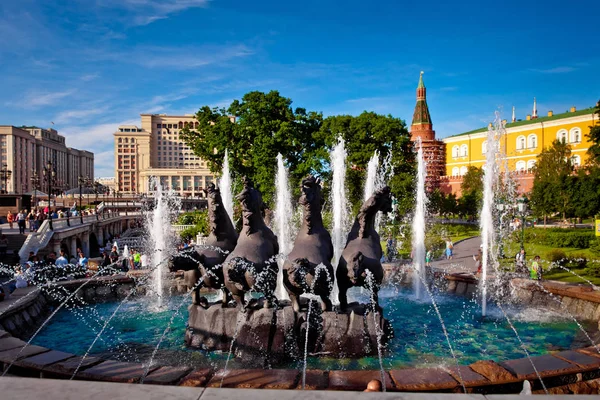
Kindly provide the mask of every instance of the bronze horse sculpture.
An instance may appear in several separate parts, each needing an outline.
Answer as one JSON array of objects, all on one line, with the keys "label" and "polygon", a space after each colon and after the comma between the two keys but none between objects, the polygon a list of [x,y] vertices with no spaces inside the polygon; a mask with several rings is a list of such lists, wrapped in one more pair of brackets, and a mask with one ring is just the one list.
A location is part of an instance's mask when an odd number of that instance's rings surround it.
[{"label": "bronze horse sculpture", "polygon": [[197,251],[193,256],[198,262],[197,268],[184,273],[184,278],[188,287],[195,287],[192,297],[193,304],[200,304],[206,307],[208,303],[205,298],[199,297],[199,292],[202,287],[223,290],[223,303],[227,303],[231,298],[229,291],[225,288],[222,265],[226,258],[227,254],[234,250],[238,240],[238,235],[229,216],[226,211],[221,197],[220,190],[211,182],[204,191],[207,195],[208,205],[209,227],[210,231],[205,244],[197,246]]},{"label": "bronze horse sculpture", "polygon": [[[383,268],[381,264],[382,250],[379,234],[375,230],[374,223],[378,211],[387,212],[392,212],[392,200],[390,188],[386,186],[378,190],[363,204],[356,218],[337,266],[336,275],[339,291],[339,301],[341,310],[345,311],[348,305],[347,296],[347,290],[351,287],[360,286],[372,291],[374,305],[377,310],[381,310],[378,300],[378,291],[384,276]],[[370,273],[372,281],[370,285],[367,277]]]},{"label": "bronze horse sculpture", "polygon": [[244,297],[246,292],[251,290],[263,293],[266,299],[264,306],[269,307],[278,302],[274,294],[278,269],[276,259],[279,249],[276,235],[265,225],[262,215],[262,198],[260,192],[254,188],[250,179],[243,177],[244,187],[241,193],[236,197],[240,202],[242,209],[243,227],[240,233],[236,247],[227,257],[223,265],[224,278],[226,287],[231,293],[238,307],[246,307]]},{"label": "bronze horse sculpture", "polygon": [[320,296],[322,311],[331,311],[332,305],[329,296],[333,287],[334,279],[334,272],[331,262],[334,253],[331,237],[323,224],[321,210],[324,202],[321,192],[321,186],[319,180],[310,175],[303,179],[301,186],[302,193],[299,202],[304,208],[303,224],[294,243],[294,247],[288,256],[283,266],[283,281],[295,312],[300,310],[298,298],[302,293],[310,293]]}]

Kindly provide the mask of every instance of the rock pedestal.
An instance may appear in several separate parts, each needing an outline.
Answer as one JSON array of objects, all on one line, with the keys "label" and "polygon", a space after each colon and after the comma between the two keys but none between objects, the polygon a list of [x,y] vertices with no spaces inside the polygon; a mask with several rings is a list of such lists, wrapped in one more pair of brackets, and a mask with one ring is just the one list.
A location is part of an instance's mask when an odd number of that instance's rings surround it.
[{"label": "rock pedestal", "polygon": [[[198,305],[190,305],[189,310],[189,317],[185,340],[188,346],[209,351],[228,351],[235,334],[237,335],[234,346],[236,356],[249,363],[260,365],[273,365],[298,359],[303,356],[305,347],[307,310],[303,309],[297,314],[289,304],[279,309],[271,308],[262,308],[260,302],[257,308],[250,308],[244,313],[235,308],[223,308],[220,302],[212,305],[206,309]],[[314,302],[310,314],[308,342],[308,355],[333,357],[356,358],[377,355],[377,339],[379,333],[383,347],[393,335],[390,324],[380,314],[367,311],[366,306],[355,303],[350,304],[346,313],[322,312]]]}]

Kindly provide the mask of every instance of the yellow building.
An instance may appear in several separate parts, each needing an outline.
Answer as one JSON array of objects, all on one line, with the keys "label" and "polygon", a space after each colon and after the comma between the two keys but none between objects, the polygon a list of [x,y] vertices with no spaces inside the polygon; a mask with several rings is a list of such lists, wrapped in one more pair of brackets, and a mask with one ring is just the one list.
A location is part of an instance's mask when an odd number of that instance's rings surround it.
[{"label": "yellow building", "polygon": [[[537,156],[555,140],[561,140],[570,144],[572,151],[572,161],[575,166],[583,165],[587,159],[587,151],[590,144],[587,137],[590,127],[598,123],[598,117],[593,107],[578,111],[574,106],[567,112],[558,114],[548,111],[547,116],[537,118],[537,111],[534,100],[533,115],[527,115],[526,120],[516,120],[513,113],[512,123],[505,123],[505,133],[500,139],[500,152],[506,155],[509,171],[516,172],[520,192],[529,192],[533,181],[532,169],[536,162]],[[460,193],[461,177],[466,173],[469,166],[484,167],[486,158],[488,127],[452,136],[442,139],[446,147],[446,163],[445,192]]]}]

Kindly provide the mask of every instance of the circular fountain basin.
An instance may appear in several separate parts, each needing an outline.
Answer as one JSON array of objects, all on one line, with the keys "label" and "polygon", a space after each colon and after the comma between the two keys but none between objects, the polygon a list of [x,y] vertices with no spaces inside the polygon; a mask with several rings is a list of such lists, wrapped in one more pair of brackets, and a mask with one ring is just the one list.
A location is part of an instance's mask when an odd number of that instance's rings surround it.
[{"label": "circular fountain basin", "polygon": [[[456,355],[456,361],[452,358],[447,341],[436,313],[428,299],[418,300],[407,290],[390,286],[381,290],[380,297],[385,317],[391,322],[395,334],[384,351],[383,366],[386,370],[414,367],[429,367],[465,365],[481,360],[501,361],[526,357],[520,341],[501,311],[490,304],[487,318],[481,318],[480,305],[465,297],[437,294],[436,301],[448,332],[450,343]],[[89,354],[104,358],[139,363],[147,363],[175,312],[179,309],[157,352],[154,362],[163,365],[182,365],[199,368],[223,369],[228,354],[224,352],[204,352],[186,347],[183,340],[185,333],[189,300],[179,296],[172,296],[158,311],[147,296],[126,301]],[[547,309],[504,307],[522,342],[532,357],[552,352],[591,345],[575,322]],[[117,301],[92,305],[74,310],[61,310],[35,339],[34,344],[79,355],[85,354],[97,334],[118,305]],[[368,370],[379,369],[378,357],[350,358],[339,359],[332,355],[309,356],[306,361],[309,368],[324,370]],[[250,365],[233,358],[229,364],[229,368],[247,368],[261,365],[260,359]],[[299,368],[303,360],[277,365],[277,368]],[[368,294],[355,290],[354,297],[362,302],[368,302]],[[593,331],[594,326],[583,324],[586,330]]]}]

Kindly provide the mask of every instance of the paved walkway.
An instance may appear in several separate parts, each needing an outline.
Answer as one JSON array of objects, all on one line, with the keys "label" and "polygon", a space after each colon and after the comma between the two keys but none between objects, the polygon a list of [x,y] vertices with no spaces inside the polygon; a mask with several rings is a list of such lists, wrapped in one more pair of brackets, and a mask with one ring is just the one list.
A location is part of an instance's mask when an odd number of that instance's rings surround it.
[{"label": "paved walkway", "polygon": [[475,273],[477,269],[475,263],[473,256],[477,254],[481,244],[481,237],[476,237],[474,238],[466,239],[454,245],[454,253],[452,259],[446,261],[445,256],[443,259],[432,262],[432,266],[437,269],[441,269],[449,273],[464,272],[470,272]]}]

